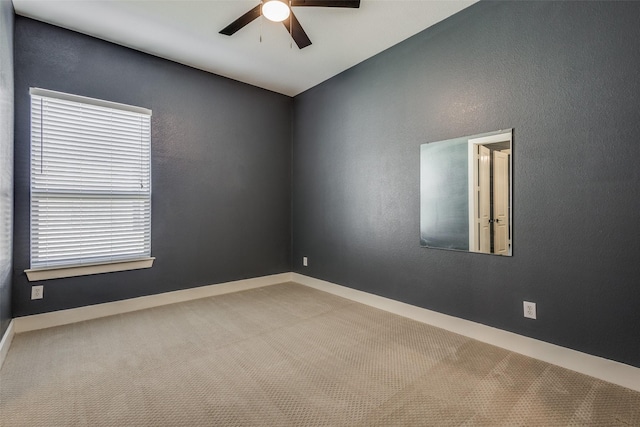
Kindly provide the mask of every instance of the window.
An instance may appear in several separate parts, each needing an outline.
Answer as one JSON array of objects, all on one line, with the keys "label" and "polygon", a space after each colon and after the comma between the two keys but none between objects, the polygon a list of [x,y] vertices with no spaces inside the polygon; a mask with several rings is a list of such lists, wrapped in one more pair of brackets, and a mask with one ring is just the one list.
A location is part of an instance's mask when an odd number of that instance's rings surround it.
[{"label": "window", "polygon": [[31,269],[26,271],[29,281],[149,267],[152,263],[151,246],[150,110],[62,93],[31,88]]}]

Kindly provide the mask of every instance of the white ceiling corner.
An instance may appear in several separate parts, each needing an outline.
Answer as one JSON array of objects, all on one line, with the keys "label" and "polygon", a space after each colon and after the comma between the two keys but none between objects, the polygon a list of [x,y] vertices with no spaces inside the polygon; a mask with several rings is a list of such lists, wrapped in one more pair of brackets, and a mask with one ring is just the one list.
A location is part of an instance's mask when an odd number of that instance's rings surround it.
[{"label": "white ceiling corner", "polygon": [[53,24],[177,62],[286,95],[294,96],[431,26],[467,7],[478,0],[361,0],[360,9],[337,8],[293,7],[294,12],[313,44],[301,51],[291,40],[283,25],[259,18],[231,36],[222,35],[217,32],[258,4],[260,0],[12,0],[17,14]]}]

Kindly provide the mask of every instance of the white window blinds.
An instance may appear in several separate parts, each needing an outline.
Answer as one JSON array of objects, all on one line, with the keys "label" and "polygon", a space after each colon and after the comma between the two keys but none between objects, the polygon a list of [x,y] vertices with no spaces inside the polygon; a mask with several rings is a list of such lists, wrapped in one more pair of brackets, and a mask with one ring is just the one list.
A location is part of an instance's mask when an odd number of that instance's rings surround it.
[{"label": "white window blinds", "polygon": [[150,257],[151,251],[150,110],[83,97],[38,89],[31,89],[31,269],[122,261]]}]

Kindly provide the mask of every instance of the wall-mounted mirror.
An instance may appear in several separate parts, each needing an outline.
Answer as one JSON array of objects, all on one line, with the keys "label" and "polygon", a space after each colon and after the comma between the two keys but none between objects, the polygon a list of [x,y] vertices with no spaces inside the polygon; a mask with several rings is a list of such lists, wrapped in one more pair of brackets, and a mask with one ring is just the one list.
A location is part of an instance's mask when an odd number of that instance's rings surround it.
[{"label": "wall-mounted mirror", "polygon": [[492,132],[429,143],[421,144],[420,163],[420,240],[423,247],[466,251],[508,256],[512,256],[512,129]]}]

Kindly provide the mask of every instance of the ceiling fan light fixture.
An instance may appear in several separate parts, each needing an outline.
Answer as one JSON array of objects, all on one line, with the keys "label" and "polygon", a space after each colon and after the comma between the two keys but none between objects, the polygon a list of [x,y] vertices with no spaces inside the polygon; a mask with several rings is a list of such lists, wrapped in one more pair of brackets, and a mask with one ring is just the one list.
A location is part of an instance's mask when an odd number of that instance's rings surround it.
[{"label": "ceiling fan light fixture", "polygon": [[262,14],[268,19],[275,22],[281,22],[288,18],[290,14],[289,6],[280,0],[266,0],[262,6]]}]

